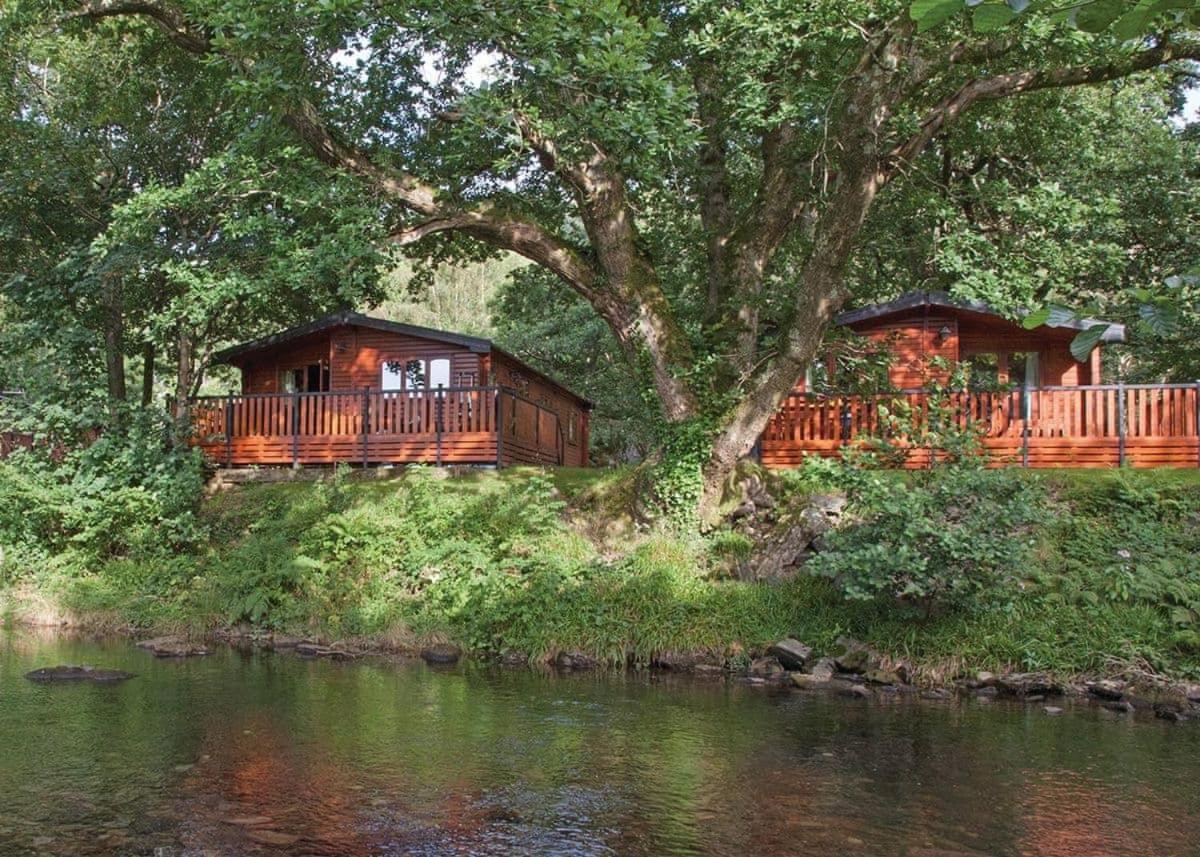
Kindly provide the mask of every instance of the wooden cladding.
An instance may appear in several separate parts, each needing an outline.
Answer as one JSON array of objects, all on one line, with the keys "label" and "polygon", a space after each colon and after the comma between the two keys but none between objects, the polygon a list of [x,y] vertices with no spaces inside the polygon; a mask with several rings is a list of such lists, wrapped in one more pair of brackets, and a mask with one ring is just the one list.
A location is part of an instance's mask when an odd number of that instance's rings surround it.
[{"label": "wooden cladding", "polygon": [[509,465],[522,463],[558,465],[564,463],[565,441],[558,414],[512,391],[497,387],[465,387],[426,391],[267,394],[203,397],[192,400],[193,442],[216,464],[227,466],[266,465],[317,465],[343,462],[363,464],[404,463]]},{"label": "wooden cladding", "polygon": [[[1200,467],[1200,385],[1107,385],[1099,386],[1041,388],[1003,392],[955,392],[935,395],[926,389],[870,396],[823,396],[791,394],[762,437],[762,460],[768,467],[796,467],[806,455],[836,456],[846,447],[865,444],[870,438],[886,437],[891,429],[887,414],[907,413],[916,426],[929,426],[932,419],[946,420],[961,430],[977,429],[991,466],[1014,464],[1037,468],[1130,466],[1137,467]],[[923,468],[939,455],[938,449],[909,445],[905,467]],[[904,437],[889,438],[901,447],[910,442]]]}]

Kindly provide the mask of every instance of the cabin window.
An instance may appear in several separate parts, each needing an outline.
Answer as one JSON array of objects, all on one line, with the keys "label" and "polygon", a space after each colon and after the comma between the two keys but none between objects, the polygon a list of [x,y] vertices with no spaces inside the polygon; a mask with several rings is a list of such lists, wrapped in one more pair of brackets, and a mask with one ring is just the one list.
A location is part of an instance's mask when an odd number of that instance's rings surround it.
[{"label": "cabin window", "polygon": [[429,360],[413,358],[405,360],[386,360],[381,365],[381,389],[385,391],[396,391],[403,390],[414,393],[441,386],[446,387],[450,386],[451,361],[447,358],[437,358]]},{"label": "cabin window", "polygon": [[280,389],[284,392],[290,393],[303,392],[327,392],[330,387],[330,370],[327,362],[319,362],[301,366],[282,369],[280,375]]},{"label": "cabin window", "polygon": [[967,358],[968,376],[968,384],[971,390],[996,390],[1000,383],[1000,355],[996,353],[978,353]]},{"label": "cabin window", "polygon": [[1037,352],[1017,352],[1009,355],[1009,375],[1011,383],[1027,388],[1035,388],[1040,386],[1039,369],[1039,356]]}]

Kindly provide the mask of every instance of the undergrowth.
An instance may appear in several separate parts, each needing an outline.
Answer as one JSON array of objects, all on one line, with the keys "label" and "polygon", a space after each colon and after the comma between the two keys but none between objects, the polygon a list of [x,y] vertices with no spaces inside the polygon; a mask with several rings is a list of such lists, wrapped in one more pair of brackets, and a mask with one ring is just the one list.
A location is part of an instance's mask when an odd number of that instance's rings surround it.
[{"label": "undergrowth", "polygon": [[[796,636],[821,651],[846,634],[918,664],[929,675],[959,667],[1047,669],[1064,674],[1099,673],[1130,665],[1182,677],[1200,677],[1200,520],[1200,480],[1195,473],[1002,473],[977,513],[962,503],[955,514],[967,523],[939,563],[971,562],[970,533],[984,531],[994,502],[1038,497],[1039,515],[1020,515],[1020,575],[993,555],[1005,549],[1003,528],[996,525],[976,549],[988,552],[987,574],[955,595],[946,609],[912,611],[884,588],[846,598],[846,557],[865,544],[863,510],[822,560],[827,576],[806,573],[777,584],[744,583],[721,576],[731,554],[744,560],[751,544],[741,535],[726,530],[701,537],[642,531],[628,518],[629,471],[511,471],[453,476],[415,467],[402,479],[385,482],[352,482],[344,472],[322,483],[249,486],[221,493],[203,503],[194,525],[201,536],[187,548],[170,541],[151,551],[140,534],[136,549],[93,551],[84,543],[58,544],[53,552],[8,551],[0,594],[15,611],[20,592],[51,598],[75,615],[114,616],[137,628],[204,630],[238,624],[299,634],[401,641],[451,640],[478,654],[517,651],[533,659],[577,649],[611,663],[645,662],[664,652],[707,653],[715,662],[759,651],[782,636]],[[931,539],[928,519],[946,511],[932,502],[898,513],[905,491],[921,486],[912,475],[875,474],[884,486],[886,520],[916,521],[923,538]],[[776,478],[774,489],[795,494],[828,489],[833,475],[817,471]]]}]

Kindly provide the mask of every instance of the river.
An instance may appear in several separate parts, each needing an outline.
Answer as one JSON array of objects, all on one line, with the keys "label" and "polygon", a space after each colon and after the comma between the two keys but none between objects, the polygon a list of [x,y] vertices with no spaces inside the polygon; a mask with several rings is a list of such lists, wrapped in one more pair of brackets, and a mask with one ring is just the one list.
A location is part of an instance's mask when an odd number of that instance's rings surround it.
[{"label": "river", "polygon": [[[220,649],[205,659],[158,660],[123,640],[94,641],[12,632],[0,634],[0,854],[236,855],[240,854],[403,855],[913,855],[1178,855],[1200,853],[1199,727],[1121,715],[1069,701],[1062,716],[1048,716],[1041,705],[972,700],[943,702],[884,696],[862,700],[728,682],[630,674],[549,675],[526,669],[431,668],[419,663],[309,661],[293,656]],[[39,685],[22,678],[32,668],[68,663],[125,669],[137,677],[117,685]]]}]

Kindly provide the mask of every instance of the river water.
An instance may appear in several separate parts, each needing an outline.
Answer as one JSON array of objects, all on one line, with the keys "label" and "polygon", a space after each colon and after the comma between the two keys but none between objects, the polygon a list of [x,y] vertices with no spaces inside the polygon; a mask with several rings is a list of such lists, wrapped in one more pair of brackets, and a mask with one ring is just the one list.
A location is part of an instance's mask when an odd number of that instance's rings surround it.
[{"label": "river water", "polygon": [[[1080,704],[1053,718],[1038,705],[880,697],[866,701],[732,683],[632,675],[582,674],[560,677],[529,671],[372,662],[344,664],[230,650],[186,661],[157,660],[122,640],[92,641],[12,633],[0,636],[0,854],[68,855],[394,854],[399,855],[913,855],[1200,855],[1200,725],[1131,718]],[[22,678],[30,669],[66,662],[132,670],[138,676],[120,685],[41,685]]]}]

